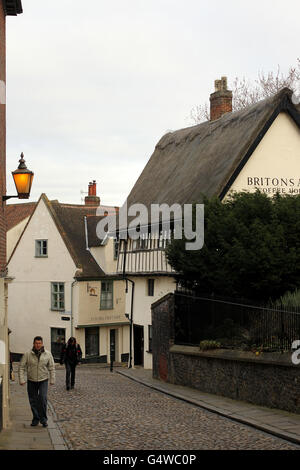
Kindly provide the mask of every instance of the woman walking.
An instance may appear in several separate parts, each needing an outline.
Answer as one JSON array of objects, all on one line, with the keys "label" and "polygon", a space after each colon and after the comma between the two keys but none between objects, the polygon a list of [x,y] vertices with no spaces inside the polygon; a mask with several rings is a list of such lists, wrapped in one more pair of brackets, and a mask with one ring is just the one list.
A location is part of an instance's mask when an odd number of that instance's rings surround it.
[{"label": "woman walking", "polygon": [[75,337],[71,337],[68,341],[63,347],[61,352],[60,363],[61,364],[65,363],[66,371],[66,389],[69,390],[74,388],[75,384],[75,370],[77,365],[81,360],[82,356],[82,352],[79,344],[77,344]]}]

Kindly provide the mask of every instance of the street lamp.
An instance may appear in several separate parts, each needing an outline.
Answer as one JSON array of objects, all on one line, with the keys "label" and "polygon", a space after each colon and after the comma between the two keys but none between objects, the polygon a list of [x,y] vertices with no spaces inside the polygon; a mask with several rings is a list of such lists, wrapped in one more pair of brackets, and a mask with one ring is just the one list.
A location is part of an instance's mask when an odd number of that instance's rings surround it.
[{"label": "street lamp", "polygon": [[17,170],[13,171],[12,174],[18,194],[14,196],[2,196],[2,200],[4,201],[8,199],[16,197],[20,199],[28,199],[30,194],[34,174],[32,171],[28,170],[25,163],[24,155],[22,151],[21,156]]}]

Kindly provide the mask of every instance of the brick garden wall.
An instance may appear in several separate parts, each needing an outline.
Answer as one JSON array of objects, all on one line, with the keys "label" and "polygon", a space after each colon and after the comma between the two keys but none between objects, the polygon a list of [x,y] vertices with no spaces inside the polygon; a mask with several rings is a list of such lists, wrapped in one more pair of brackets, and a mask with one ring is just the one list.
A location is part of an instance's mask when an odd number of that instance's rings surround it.
[{"label": "brick garden wall", "polygon": [[300,366],[293,365],[290,353],[282,354],[264,353],[257,357],[252,352],[221,350],[203,352],[197,347],[174,345],[174,295],[169,294],[152,306],[153,350],[153,377],[172,383],[198,389],[202,391],[248,402],[259,405],[300,413]]}]

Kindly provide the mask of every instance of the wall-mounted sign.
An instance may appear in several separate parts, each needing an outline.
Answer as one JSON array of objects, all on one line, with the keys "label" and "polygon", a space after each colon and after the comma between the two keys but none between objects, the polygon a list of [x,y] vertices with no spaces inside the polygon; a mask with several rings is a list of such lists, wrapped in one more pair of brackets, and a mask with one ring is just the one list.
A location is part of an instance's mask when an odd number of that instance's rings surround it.
[{"label": "wall-mounted sign", "polygon": [[248,188],[257,189],[264,193],[271,194],[279,193],[284,194],[300,194],[300,178],[296,177],[267,177],[247,176],[247,184]]},{"label": "wall-mounted sign", "polygon": [[63,316],[62,315],[61,320],[67,321],[70,321],[70,317],[68,317]]},{"label": "wall-mounted sign", "polygon": [[88,292],[90,296],[98,296],[97,291],[98,287],[97,286],[93,286],[93,287],[88,284],[90,283],[87,283],[87,292]]},{"label": "wall-mounted sign", "polygon": [[110,315],[92,316],[90,317],[90,321],[95,322],[103,322],[101,323],[110,322],[116,322],[123,321],[124,319],[123,315],[117,314],[112,314]]}]

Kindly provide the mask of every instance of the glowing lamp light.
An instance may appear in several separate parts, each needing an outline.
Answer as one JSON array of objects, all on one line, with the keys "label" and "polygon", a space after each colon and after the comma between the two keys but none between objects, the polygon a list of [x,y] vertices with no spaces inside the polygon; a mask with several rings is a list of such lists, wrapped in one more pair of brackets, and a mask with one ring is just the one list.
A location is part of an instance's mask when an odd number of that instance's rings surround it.
[{"label": "glowing lamp light", "polygon": [[14,196],[3,196],[3,201],[13,197],[17,197],[20,199],[28,199],[30,194],[34,173],[27,169],[24,158],[24,154],[21,152],[21,156],[17,170],[13,171],[12,174],[15,184],[18,195]]}]

